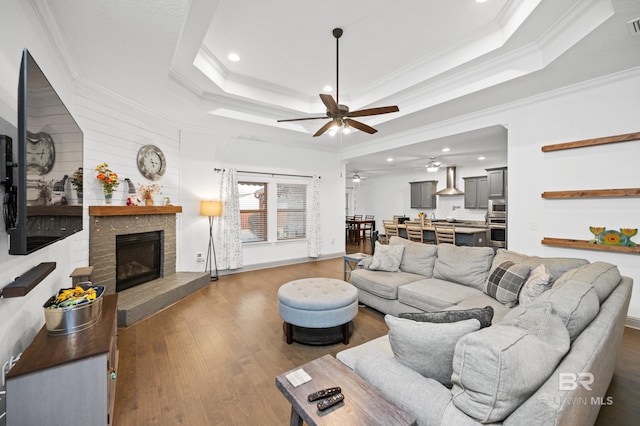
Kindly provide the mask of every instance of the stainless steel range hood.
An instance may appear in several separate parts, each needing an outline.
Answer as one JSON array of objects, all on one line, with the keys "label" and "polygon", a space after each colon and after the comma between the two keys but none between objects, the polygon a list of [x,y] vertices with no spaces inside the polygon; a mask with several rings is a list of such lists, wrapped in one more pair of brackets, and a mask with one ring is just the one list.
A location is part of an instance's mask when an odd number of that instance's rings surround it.
[{"label": "stainless steel range hood", "polygon": [[456,167],[452,166],[448,166],[446,170],[446,188],[442,190],[437,192],[436,195],[463,195],[464,192],[456,188]]}]

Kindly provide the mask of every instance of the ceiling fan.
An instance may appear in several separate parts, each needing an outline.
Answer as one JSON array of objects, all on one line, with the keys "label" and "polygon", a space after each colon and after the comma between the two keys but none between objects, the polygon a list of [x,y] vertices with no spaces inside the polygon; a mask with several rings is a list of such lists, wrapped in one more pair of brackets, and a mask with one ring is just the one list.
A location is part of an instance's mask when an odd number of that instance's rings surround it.
[{"label": "ceiling fan", "polygon": [[330,94],[319,94],[320,98],[327,109],[325,116],[277,120],[279,122],[284,122],[308,120],[321,119],[331,119],[324,125],[312,136],[316,137],[323,134],[332,127],[336,127],[345,126],[345,128],[352,127],[370,134],[377,132],[374,128],[351,118],[365,116],[385,114],[399,111],[398,106],[391,106],[372,108],[353,111],[349,111],[348,106],[339,104],[339,39],[343,33],[342,28],[334,28],[332,32],[336,40],[336,100]]}]

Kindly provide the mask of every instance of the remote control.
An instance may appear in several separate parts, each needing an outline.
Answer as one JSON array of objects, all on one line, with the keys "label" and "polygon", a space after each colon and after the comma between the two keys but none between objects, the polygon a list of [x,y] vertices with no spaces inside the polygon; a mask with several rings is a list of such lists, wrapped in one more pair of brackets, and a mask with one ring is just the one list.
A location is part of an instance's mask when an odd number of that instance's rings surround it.
[{"label": "remote control", "polygon": [[341,392],[341,388],[339,387],[331,387],[333,388],[329,388],[317,391],[308,395],[308,401],[310,402],[325,398],[332,396]]},{"label": "remote control", "polygon": [[317,404],[318,410],[322,411],[339,403],[344,400],[344,395],[341,393],[339,393],[324,399]]}]

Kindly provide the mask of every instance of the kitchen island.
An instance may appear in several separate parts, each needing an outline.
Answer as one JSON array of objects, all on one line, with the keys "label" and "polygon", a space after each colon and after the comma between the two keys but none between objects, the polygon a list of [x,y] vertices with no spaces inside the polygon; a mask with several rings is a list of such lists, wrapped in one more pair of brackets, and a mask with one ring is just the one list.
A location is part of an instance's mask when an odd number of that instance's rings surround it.
[{"label": "kitchen island", "polygon": [[[487,246],[487,230],[486,226],[478,226],[480,225],[468,226],[463,223],[459,225],[455,222],[455,244],[459,245],[481,247]],[[426,243],[430,242],[435,243],[436,239],[435,234],[435,226],[432,224],[426,224],[422,226],[424,240]],[[406,224],[398,224],[398,237],[407,238],[406,228]]]}]

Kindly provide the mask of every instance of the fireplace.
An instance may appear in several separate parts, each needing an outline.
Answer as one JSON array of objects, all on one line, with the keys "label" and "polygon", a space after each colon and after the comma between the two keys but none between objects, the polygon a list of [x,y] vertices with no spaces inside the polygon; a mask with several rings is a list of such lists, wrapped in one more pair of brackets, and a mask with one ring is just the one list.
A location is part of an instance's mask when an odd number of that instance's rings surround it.
[{"label": "fireplace", "polygon": [[[122,292],[118,300],[124,300],[126,293],[117,283],[119,273],[116,257],[122,261],[130,260],[139,254],[137,249],[129,250],[135,253],[117,255],[116,244],[121,237],[132,235],[151,234],[155,233],[160,236],[159,242],[154,243],[159,253],[159,260],[150,261],[147,254],[127,267],[142,275],[147,274],[146,268],[159,270],[157,278],[167,278],[176,274],[176,224],[177,214],[182,212],[181,206],[89,206],[90,223],[89,228],[89,264],[93,266],[92,283],[105,286],[105,293],[110,294]],[[157,280],[151,278],[147,280],[152,282]],[[132,287],[140,283],[133,284],[129,283]]]},{"label": "fireplace", "polygon": [[116,292],[156,279],[162,276],[162,267],[163,231],[156,231],[152,232],[118,235],[116,237]]}]

